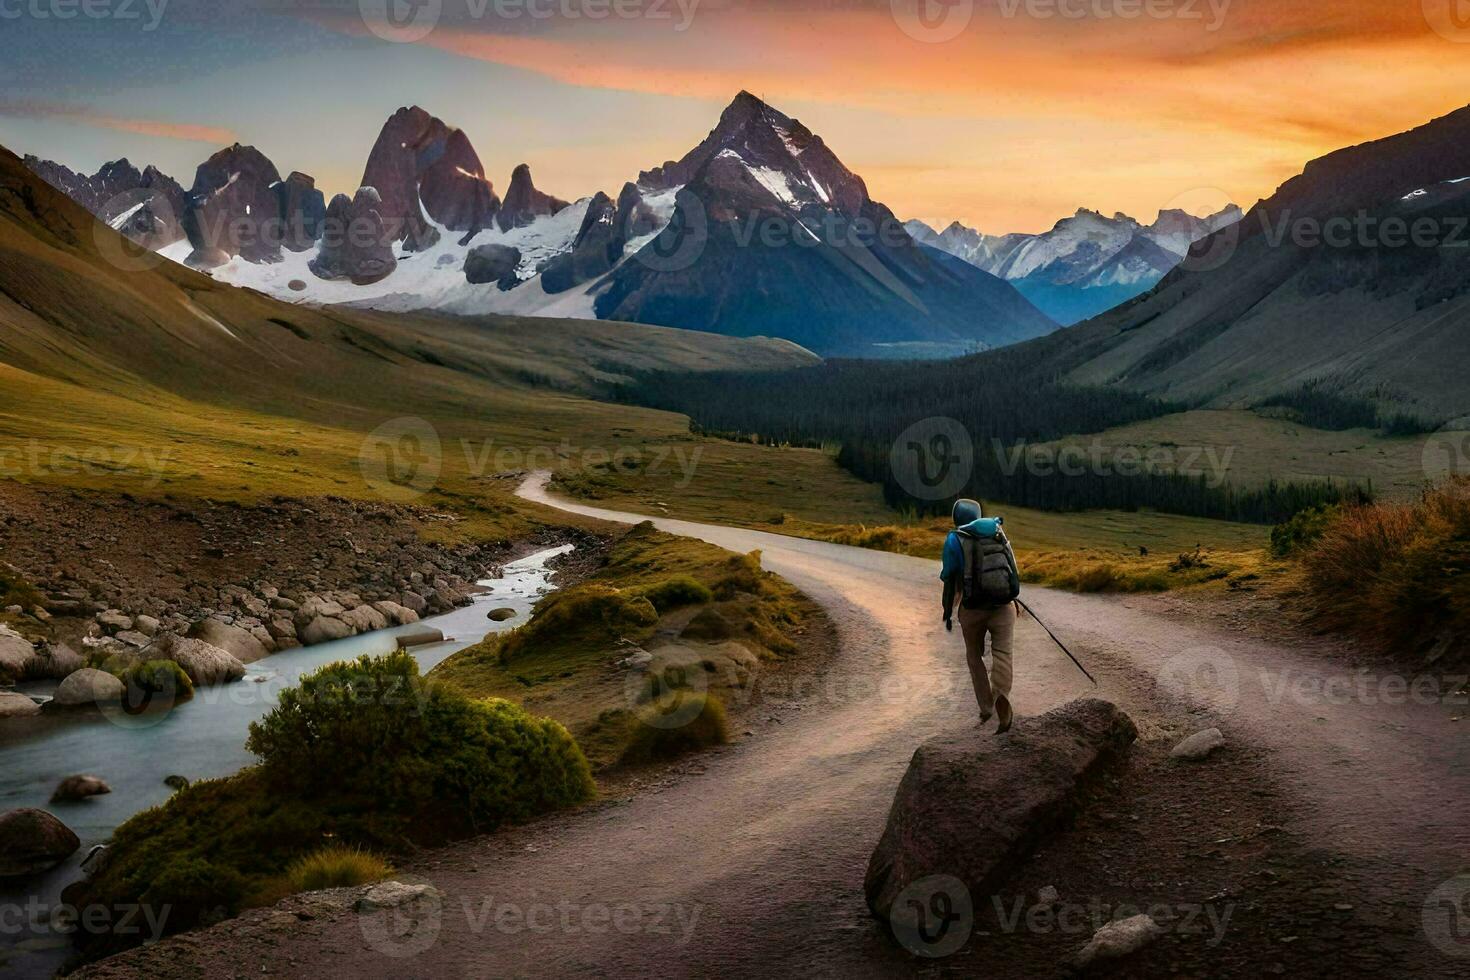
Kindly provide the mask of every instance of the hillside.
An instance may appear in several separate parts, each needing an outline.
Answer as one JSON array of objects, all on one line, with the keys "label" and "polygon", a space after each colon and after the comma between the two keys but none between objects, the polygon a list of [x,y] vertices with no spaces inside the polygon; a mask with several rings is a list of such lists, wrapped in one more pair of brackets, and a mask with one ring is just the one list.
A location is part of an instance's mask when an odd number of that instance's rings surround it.
[{"label": "hillside", "polygon": [[1470,335],[1470,237],[1465,216],[1470,194],[1470,109],[1463,109],[1406,133],[1342,150],[1315,161],[1234,225],[1195,245],[1189,259],[1146,295],[1122,308],[1038,342],[1028,353],[1069,370],[1072,381],[1116,385],[1143,393],[1207,407],[1247,407],[1310,387],[1314,392],[1371,401],[1383,417],[1405,416],[1428,428],[1470,414],[1470,378],[1461,365]]}]

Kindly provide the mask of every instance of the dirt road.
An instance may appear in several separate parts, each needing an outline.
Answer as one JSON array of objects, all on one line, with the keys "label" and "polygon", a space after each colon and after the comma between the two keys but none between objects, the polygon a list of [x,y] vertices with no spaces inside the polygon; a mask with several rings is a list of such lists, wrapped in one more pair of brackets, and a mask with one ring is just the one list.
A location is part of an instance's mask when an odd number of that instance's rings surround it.
[{"label": "dirt road", "polygon": [[[917,970],[998,977],[1055,975],[1092,929],[1004,925],[1001,906],[977,912],[974,937],[961,952],[943,960],[921,961],[897,945],[868,918],[861,894],[863,870],[908,757],[925,737],[975,721],[958,638],[941,626],[934,562],[763,533],[658,519],[660,528],[740,551],[762,550],[763,562],[825,605],[840,632],[841,654],[804,705],[778,709],[745,738],[626,800],[426,855],[406,870],[439,889],[444,900],[415,928],[393,935],[357,915],[325,916],[288,929],[231,924],[101,964],[95,975],[491,977],[530,976],[907,976]],[[1470,775],[1461,706],[1436,699],[1391,696],[1392,683],[1343,673],[1316,652],[1268,644],[1155,600],[1084,597],[1031,589],[1027,600],[1089,661],[1105,695],[1131,711],[1142,732],[1134,763],[1100,808],[1029,865],[1016,892],[1054,882],[1067,900],[1114,909],[1122,899],[1171,903],[1181,916],[1197,905],[1227,924],[1197,934],[1183,930],[1116,975],[1260,976],[1264,973],[1461,976],[1470,958],[1470,913],[1456,917],[1457,873],[1470,868],[1465,811]],[[1034,714],[1094,690],[1028,620],[1019,628],[1015,700],[1019,713]],[[1178,738],[1216,723],[1231,744],[1202,765],[1170,763],[1166,751]],[[529,498],[616,522],[643,519],[552,500],[539,478],[521,490]]]}]

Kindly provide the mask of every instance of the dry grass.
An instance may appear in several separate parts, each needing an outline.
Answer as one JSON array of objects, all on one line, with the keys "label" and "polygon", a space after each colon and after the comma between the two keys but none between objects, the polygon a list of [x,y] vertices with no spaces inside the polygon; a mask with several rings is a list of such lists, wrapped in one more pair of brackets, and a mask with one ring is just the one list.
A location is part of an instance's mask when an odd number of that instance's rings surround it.
[{"label": "dry grass", "polygon": [[1441,654],[1452,649],[1463,650],[1470,635],[1470,478],[1460,477],[1425,493],[1418,502],[1407,505],[1380,504],[1343,509],[1301,557],[1302,580],[1317,622],[1330,628],[1366,633],[1402,657],[1427,650]]},{"label": "dry grass", "polygon": [[394,869],[386,860],[367,851],[345,845],[332,845],[298,859],[287,869],[285,876],[293,892],[313,891],[341,887],[353,887],[384,880],[392,874]]}]

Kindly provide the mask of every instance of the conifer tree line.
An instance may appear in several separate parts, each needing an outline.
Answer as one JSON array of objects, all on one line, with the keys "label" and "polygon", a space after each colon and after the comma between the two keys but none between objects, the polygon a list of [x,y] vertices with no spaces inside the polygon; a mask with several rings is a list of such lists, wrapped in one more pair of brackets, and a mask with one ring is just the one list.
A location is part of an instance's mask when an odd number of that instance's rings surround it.
[{"label": "conifer tree line", "polygon": [[[880,484],[890,506],[920,513],[946,512],[955,495],[1055,511],[1149,508],[1184,515],[1254,523],[1277,523],[1308,507],[1370,498],[1371,487],[1328,482],[1271,482],[1255,487],[1235,487],[1207,474],[1087,469],[1064,472],[1015,465],[1014,447],[1092,433],[1185,410],[1187,406],[1119,389],[1066,383],[1030,356],[1011,356],[1005,350],[944,362],[834,361],[790,371],[644,375],[618,387],[611,393],[619,400],[687,414],[700,432],[775,445],[838,446],[837,462],[862,479]],[[967,459],[961,462],[968,476],[960,490],[936,501],[906,473],[895,472],[894,444],[916,421],[953,418],[970,438]]]}]

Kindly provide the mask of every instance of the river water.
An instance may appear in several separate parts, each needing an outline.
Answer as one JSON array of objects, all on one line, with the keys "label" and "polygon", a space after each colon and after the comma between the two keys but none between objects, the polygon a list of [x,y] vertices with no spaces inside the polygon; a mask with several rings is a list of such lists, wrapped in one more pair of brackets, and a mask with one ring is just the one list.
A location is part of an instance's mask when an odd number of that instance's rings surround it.
[{"label": "river water", "polygon": [[[472,604],[412,626],[392,628],[329,643],[286,651],[249,665],[241,682],[198,689],[194,698],[168,711],[129,716],[115,711],[45,711],[41,716],[0,722],[0,813],[18,807],[38,807],[52,812],[80,836],[82,847],[66,863],[42,876],[25,880],[23,889],[0,878],[0,977],[47,976],[61,964],[69,949],[68,941],[25,924],[33,915],[17,911],[57,902],[62,888],[81,876],[79,865],[91,847],[108,839],[115,828],[135,813],[165,801],[173,792],[163,781],[172,774],[192,780],[230,775],[255,761],[244,747],[248,725],[273,709],[282,690],[297,685],[301,676],[329,663],[395,651],[398,635],[426,625],[441,629],[446,641],[412,650],[424,674],[457,651],[524,622],[536,600],[553,590],[547,561],[573,549],[568,545],[527,556],[504,567],[502,577],[478,583],[486,590]],[[59,782],[72,774],[92,774],[107,781],[113,792],[77,803],[51,804],[48,799]],[[36,682],[19,687],[28,694],[50,694],[57,682]],[[503,607],[515,610],[517,616],[499,624],[486,618],[490,610]]]}]

